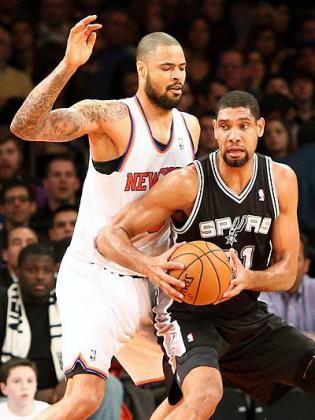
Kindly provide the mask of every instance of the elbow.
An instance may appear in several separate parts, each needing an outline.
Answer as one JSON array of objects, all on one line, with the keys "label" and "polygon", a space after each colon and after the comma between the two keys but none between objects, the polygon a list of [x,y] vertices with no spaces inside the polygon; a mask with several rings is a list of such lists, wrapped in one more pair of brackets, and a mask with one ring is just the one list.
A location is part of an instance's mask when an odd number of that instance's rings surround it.
[{"label": "elbow", "polygon": [[110,251],[109,242],[110,244],[108,228],[106,227],[107,228],[103,228],[98,234],[95,241],[95,246],[97,250],[101,255],[105,257],[109,257],[109,249]]},{"label": "elbow", "polygon": [[10,129],[11,133],[12,133],[17,137],[24,140],[28,140],[28,139],[24,133],[23,127],[20,126],[17,122],[15,116],[10,125]]}]

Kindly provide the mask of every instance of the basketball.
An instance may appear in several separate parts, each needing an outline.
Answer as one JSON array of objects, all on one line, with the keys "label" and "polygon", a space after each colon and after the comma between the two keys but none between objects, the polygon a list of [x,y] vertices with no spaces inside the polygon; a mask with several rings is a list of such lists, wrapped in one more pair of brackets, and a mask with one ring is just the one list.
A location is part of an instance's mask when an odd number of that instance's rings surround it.
[{"label": "basketball", "polygon": [[216,245],[212,243],[204,241],[193,241],[182,245],[176,250],[169,260],[174,260],[184,263],[186,268],[182,270],[170,270],[168,274],[185,282],[185,287],[178,290],[184,295],[183,302],[194,305],[207,305],[215,302],[222,297],[224,293],[229,287],[232,276],[232,270],[228,259],[224,251]]}]

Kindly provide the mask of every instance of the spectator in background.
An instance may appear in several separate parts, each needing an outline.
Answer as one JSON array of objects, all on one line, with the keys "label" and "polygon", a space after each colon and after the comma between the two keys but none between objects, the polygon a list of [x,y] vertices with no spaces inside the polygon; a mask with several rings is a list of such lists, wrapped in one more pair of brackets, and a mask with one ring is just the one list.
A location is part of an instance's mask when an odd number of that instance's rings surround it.
[{"label": "spectator in background", "polygon": [[38,244],[31,244],[24,248],[19,255],[17,275],[19,282],[11,285],[7,291],[0,291],[1,312],[0,331],[0,341],[1,363],[4,363],[13,357],[26,357],[35,362],[38,368],[38,389],[37,398],[50,403],[58,401],[64,393],[65,385],[61,359],[61,327],[58,308],[54,291],[55,285],[55,262],[54,255],[50,247]]},{"label": "spectator in background", "polygon": [[308,244],[307,239],[304,235],[301,235],[300,246],[298,260],[298,267],[296,280],[292,288],[286,292],[262,292],[259,299],[267,302],[269,311],[276,314],[289,323],[315,340],[315,308],[314,304],[315,300],[315,279],[308,276],[310,261],[307,248]]},{"label": "spectator in background", "polygon": [[34,64],[35,60],[35,40],[33,28],[31,22],[25,19],[20,18],[16,20],[12,23],[11,35],[12,33],[12,51],[10,63],[13,67],[26,72],[33,79]]},{"label": "spectator in background", "polygon": [[191,90],[194,94],[198,94],[202,92],[209,81],[211,69],[210,61],[207,54],[201,53],[195,53],[191,54],[189,60],[187,64],[187,78],[190,85]]},{"label": "spectator in background", "polygon": [[195,113],[194,100],[194,96],[192,93],[191,88],[189,82],[186,81],[183,87],[181,101],[177,108],[182,112]]},{"label": "spectator in background", "polygon": [[26,181],[30,184],[35,194],[36,202],[38,208],[42,207],[47,199],[47,192],[41,187],[37,181],[26,175],[22,168],[23,162],[23,158],[25,159],[25,155],[23,156],[22,141],[12,134],[7,126],[0,126],[0,190],[3,183],[15,179]]},{"label": "spectator in background", "polygon": [[9,180],[2,188],[0,195],[0,211],[4,218],[4,224],[2,229],[0,232],[0,249],[6,243],[9,231],[16,227],[29,227],[31,223],[31,218],[36,210],[36,206],[34,193],[30,185],[20,180]]},{"label": "spectator in background", "polygon": [[208,156],[210,153],[218,148],[218,144],[216,139],[214,135],[213,122],[213,117],[208,114],[201,115],[199,118],[200,127],[201,129],[199,143],[197,154],[197,159],[201,159]]},{"label": "spectator in background", "polygon": [[211,40],[211,36],[209,22],[203,16],[199,16],[190,21],[190,27],[189,25],[187,36],[188,34],[187,49],[190,58],[190,54],[202,53],[203,54],[209,54],[211,50],[210,44]]},{"label": "spectator in background", "polygon": [[5,264],[5,265],[0,272],[0,285],[7,289],[11,286],[11,284],[18,281],[17,275],[18,259],[20,253],[23,248],[30,244],[38,242],[38,237],[35,231],[27,227],[16,227],[11,230],[8,234],[7,245],[6,243],[2,252],[2,258]]},{"label": "spectator in background", "polygon": [[212,81],[208,83],[207,87],[205,90],[205,95],[201,95],[200,101],[200,105],[199,110],[201,114],[207,113],[214,116],[217,109],[217,104],[219,100],[222,96],[228,92],[227,86],[220,82],[216,80],[212,80]]},{"label": "spectator in background", "polygon": [[263,84],[266,74],[266,68],[263,57],[260,51],[253,50],[248,52],[246,56],[246,64],[245,68],[246,80],[246,89],[254,95],[255,95],[258,100],[263,94],[262,88]]},{"label": "spectator in background", "polygon": [[8,100],[14,98],[20,98],[24,99],[28,94],[32,90],[33,86],[30,76],[24,71],[14,68],[8,64],[9,60],[10,51],[11,45],[11,38],[8,31],[7,31],[2,27],[0,25],[0,96],[0,109],[7,105]]},{"label": "spectator in background", "polygon": [[7,401],[0,403],[0,418],[3,420],[31,420],[48,406],[48,404],[44,402],[35,400],[35,396],[37,388],[37,368],[35,363],[27,359],[19,358],[13,358],[1,366],[0,371],[0,378],[1,392],[7,397]]},{"label": "spectator in background", "polygon": [[76,206],[67,204],[69,205],[64,205],[57,208],[52,214],[51,227],[48,233],[50,241],[59,241],[63,239],[70,238],[72,237],[73,232],[78,214],[78,209]]},{"label": "spectator in background", "polygon": [[38,40],[40,45],[50,42],[56,42],[64,46],[67,40],[71,25],[70,18],[71,14],[71,1],[55,0],[42,0],[40,3],[40,18],[38,28]]},{"label": "spectator in background", "polygon": [[277,93],[279,93],[289,98],[290,99],[292,99],[292,94],[290,90],[289,85],[284,77],[282,77],[279,73],[278,75],[274,75],[270,77],[266,80],[265,85],[263,90],[266,95]]},{"label": "spectator in background", "polygon": [[289,124],[285,120],[274,118],[267,120],[265,131],[263,138],[263,144],[264,154],[268,155],[274,160],[278,160],[294,152],[295,151],[295,147],[293,143],[292,137]]},{"label": "spectator in background", "polygon": [[217,69],[217,76],[218,80],[227,86],[231,90],[243,90],[245,86],[245,79],[246,75],[245,71],[243,54],[239,51],[235,49],[231,49],[221,53],[219,57],[219,61]]},{"label": "spectator in background", "polygon": [[300,72],[293,75],[291,82],[291,89],[293,96],[293,100],[296,110],[296,117],[300,123],[308,121],[315,118],[315,105],[314,98],[315,100],[314,87],[314,79],[309,73],[305,72]]},{"label": "spectator in background", "polygon": [[80,182],[77,176],[76,169],[74,162],[68,155],[57,155],[52,157],[46,167],[46,173],[43,181],[43,185],[48,195],[47,203],[36,214],[33,220],[33,224],[36,230],[42,234],[47,236],[47,234],[49,227],[49,222],[51,219],[53,211],[59,207],[66,204],[75,205],[77,204],[77,193],[80,187]]}]

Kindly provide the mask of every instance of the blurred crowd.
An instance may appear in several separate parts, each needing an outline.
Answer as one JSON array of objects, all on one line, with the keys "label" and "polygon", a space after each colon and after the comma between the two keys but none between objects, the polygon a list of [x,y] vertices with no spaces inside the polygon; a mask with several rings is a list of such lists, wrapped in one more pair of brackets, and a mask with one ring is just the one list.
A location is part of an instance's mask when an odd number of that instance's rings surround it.
[{"label": "blurred crowd", "polygon": [[[300,196],[298,214],[301,231],[308,237],[308,256],[312,261],[308,271],[315,276],[315,175],[315,7],[312,2],[300,1],[298,8],[295,1],[207,0],[11,0],[0,0],[0,246],[2,258],[0,277],[1,290],[7,290],[18,280],[19,266],[19,254],[24,247],[37,242],[48,244],[54,252],[54,262],[60,262],[72,234],[77,215],[79,197],[88,159],[87,139],[65,143],[23,142],[10,133],[9,126],[13,116],[31,89],[53,70],[64,55],[68,33],[72,25],[87,14],[97,14],[103,29],[99,32],[94,50],[88,62],[77,71],[56,101],[55,107],[67,107],[80,100],[88,98],[107,99],[133,96],[137,89],[137,76],[135,64],[135,48],[141,37],[149,32],[164,31],[176,37],[183,46],[187,61],[187,79],[179,109],[197,115],[201,126],[201,137],[197,157],[202,158],[217,147],[212,125],[218,99],[229,90],[238,89],[250,91],[259,100],[262,115],[266,120],[266,131],[257,149],[277,161],[291,165],[298,177]],[[58,386],[56,374],[52,383],[48,388]]]}]

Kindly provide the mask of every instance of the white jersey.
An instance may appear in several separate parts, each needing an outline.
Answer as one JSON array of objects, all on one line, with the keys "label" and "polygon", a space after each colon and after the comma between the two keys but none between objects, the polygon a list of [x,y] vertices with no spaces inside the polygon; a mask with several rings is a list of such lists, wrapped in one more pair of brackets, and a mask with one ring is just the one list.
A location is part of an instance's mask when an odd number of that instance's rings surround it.
[{"label": "white jersey", "polygon": [[[131,272],[100,255],[95,247],[95,238],[102,227],[106,226],[117,213],[128,203],[140,197],[154,185],[160,177],[177,168],[187,166],[194,158],[193,143],[182,113],[175,109],[171,110],[173,118],[170,137],[168,143],[164,148],[160,146],[158,141],[154,139],[144,111],[137,97],[121,100],[128,105],[131,122],[131,132],[128,146],[118,169],[109,175],[104,174],[96,170],[90,157],[89,165],[83,189],[78,217],[71,244],[67,252],[80,259],[102,265],[120,273],[126,274]],[[162,227],[158,227],[154,233],[147,233],[135,238],[134,245],[141,251],[149,255],[157,255],[166,250],[169,244],[169,226],[166,222]]]}]

